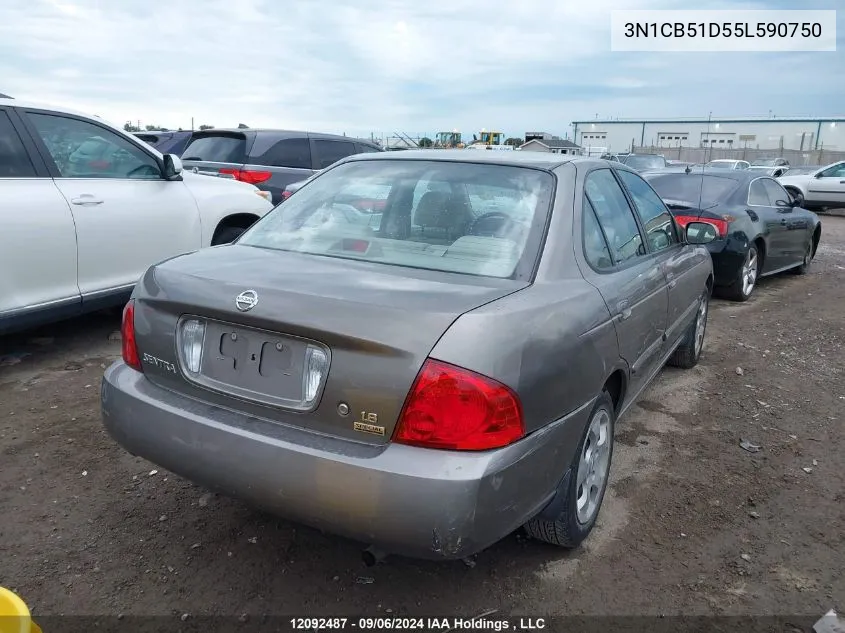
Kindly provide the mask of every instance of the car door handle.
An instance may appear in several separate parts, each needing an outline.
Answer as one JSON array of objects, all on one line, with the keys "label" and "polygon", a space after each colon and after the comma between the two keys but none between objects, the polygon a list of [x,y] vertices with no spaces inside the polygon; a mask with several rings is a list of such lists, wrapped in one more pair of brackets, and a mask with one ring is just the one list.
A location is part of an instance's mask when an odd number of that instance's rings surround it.
[{"label": "car door handle", "polygon": [[677,285],[677,280],[670,280],[668,284],[668,288],[671,289],[675,288]]},{"label": "car door handle", "polygon": [[81,196],[71,199],[71,203],[75,205],[84,206],[92,206],[102,204],[103,200],[95,197],[89,194],[82,194]]},{"label": "car door handle", "polygon": [[618,319],[623,321],[627,319],[632,315],[632,311],[627,300],[623,300],[618,303],[617,306],[618,313],[617,314]]}]

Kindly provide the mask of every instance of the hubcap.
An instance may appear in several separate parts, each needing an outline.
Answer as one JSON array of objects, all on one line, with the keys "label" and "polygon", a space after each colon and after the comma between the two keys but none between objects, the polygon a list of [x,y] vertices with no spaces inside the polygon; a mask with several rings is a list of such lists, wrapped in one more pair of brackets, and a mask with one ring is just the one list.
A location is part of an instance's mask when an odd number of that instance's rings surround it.
[{"label": "hubcap", "polygon": [[609,473],[611,438],[611,419],[608,411],[603,408],[595,412],[590,422],[587,437],[582,450],[577,471],[576,506],[576,513],[578,520],[581,524],[587,524],[593,519],[598,510],[600,498]]},{"label": "hubcap", "polygon": [[703,344],[706,328],[708,305],[708,297],[706,292],[701,299],[697,317],[695,333],[694,350],[696,357],[700,354]]},{"label": "hubcap", "polygon": [[743,294],[747,296],[751,293],[756,283],[757,276],[758,258],[756,250],[750,250],[742,267],[741,272],[742,286]]}]

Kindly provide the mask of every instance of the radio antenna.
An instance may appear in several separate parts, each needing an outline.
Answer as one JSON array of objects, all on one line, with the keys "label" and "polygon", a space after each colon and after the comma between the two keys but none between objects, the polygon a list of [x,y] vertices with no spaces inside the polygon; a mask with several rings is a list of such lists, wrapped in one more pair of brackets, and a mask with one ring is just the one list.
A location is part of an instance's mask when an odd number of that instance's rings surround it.
[{"label": "radio antenna", "polygon": [[712,114],[712,110],[708,115],[706,139],[708,147],[705,153],[705,159],[700,176],[700,184],[698,204],[699,216],[702,209],[703,186],[704,180],[704,174],[707,162],[709,162],[710,150],[712,146],[711,140],[709,137]]}]

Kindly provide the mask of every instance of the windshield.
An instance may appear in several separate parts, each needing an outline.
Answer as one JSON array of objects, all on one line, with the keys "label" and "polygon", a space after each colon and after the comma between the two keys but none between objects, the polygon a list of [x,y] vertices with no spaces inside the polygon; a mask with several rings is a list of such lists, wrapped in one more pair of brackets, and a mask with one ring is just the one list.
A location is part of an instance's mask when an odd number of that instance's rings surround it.
[{"label": "windshield", "polygon": [[719,160],[707,163],[707,167],[713,169],[734,169],[737,164],[733,161],[717,161]]},{"label": "windshield", "polygon": [[702,175],[679,173],[681,174],[658,174],[644,176],[664,201],[670,201],[686,203],[690,206],[699,206],[699,199],[701,207],[711,206],[725,199],[737,188],[738,182],[734,179],[717,176]]},{"label": "windshield", "polygon": [[752,166],[765,166],[772,167],[777,165],[777,159],[762,159],[760,160],[756,160],[751,163]]},{"label": "windshield", "polygon": [[532,227],[544,227],[554,188],[554,177],[547,172],[519,167],[438,161],[373,160],[345,163],[320,175],[246,232],[238,244],[341,258],[349,258],[395,265],[502,278],[510,277],[523,257],[535,259],[538,246],[527,247]]},{"label": "windshield", "polygon": [[624,164],[638,171],[653,169],[657,169],[665,167],[665,162],[663,158],[659,156],[648,156],[638,155],[640,156],[630,155],[624,159]]}]

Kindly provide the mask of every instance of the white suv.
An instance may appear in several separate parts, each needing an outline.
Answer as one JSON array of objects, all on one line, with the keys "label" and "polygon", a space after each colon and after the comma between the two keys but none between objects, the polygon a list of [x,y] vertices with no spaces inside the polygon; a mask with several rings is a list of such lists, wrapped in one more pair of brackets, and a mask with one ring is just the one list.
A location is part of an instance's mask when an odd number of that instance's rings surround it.
[{"label": "white suv", "polygon": [[97,118],[64,109],[0,98],[0,311],[0,334],[125,302],[142,273],[153,263],[207,246],[230,242],[272,208],[266,193],[246,183],[183,172],[179,157],[161,154],[133,136]]}]

